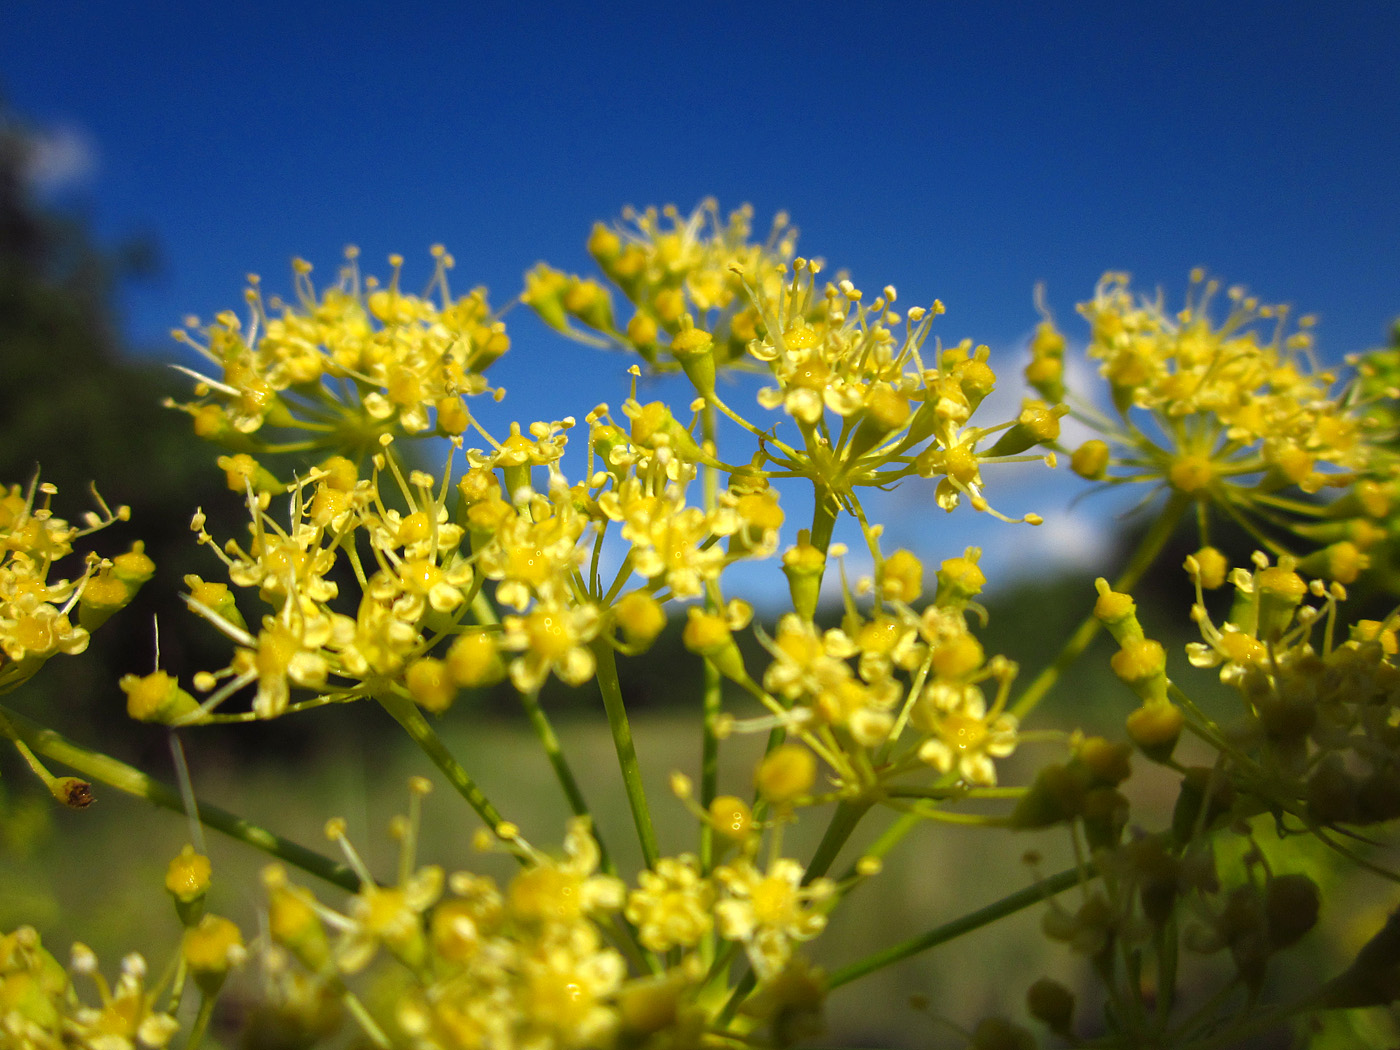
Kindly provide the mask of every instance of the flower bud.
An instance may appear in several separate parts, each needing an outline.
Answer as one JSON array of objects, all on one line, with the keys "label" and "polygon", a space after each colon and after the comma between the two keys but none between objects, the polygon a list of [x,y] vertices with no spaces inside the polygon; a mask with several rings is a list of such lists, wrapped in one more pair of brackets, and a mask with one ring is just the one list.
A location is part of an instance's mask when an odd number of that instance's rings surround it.
[{"label": "flower bud", "polygon": [[741,842],[749,837],[754,830],[752,813],[747,803],[735,796],[725,795],[714,798],[708,807],[708,811],[711,824],[719,834],[733,841]]},{"label": "flower bud", "polygon": [[1305,874],[1294,873],[1274,877],[1267,883],[1265,897],[1265,910],[1270,946],[1274,951],[1290,947],[1303,937],[1316,923],[1320,909],[1320,894],[1316,883]]},{"label": "flower bud", "polygon": [[1027,384],[1048,401],[1057,402],[1063,399],[1065,393],[1063,360],[1056,358],[1047,357],[1034,360],[1027,365],[1024,371],[1024,376]]},{"label": "flower bud", "polygon": [[804,620],[811,621],[818,605],[820,585],[826,561],[826,554],[808,542],[808,533],[800,532],[798,544],[785,552],[783,556],[783,571],[787,578],[794,609]]},{"label": "flower bud", "polygon": [[1068,406],[1057,406],[1053,408],[1038,400],[1026,400],[1017,422],[1005,432],[985,455],[994,457],[1020,454],[1037,445],[1052,443],[1058,439],[1060,432],[1060,417],[1068,411]]},{"label": "flower bud", "polygon": [[1307,814],[1310,820],[1323,826],[1355,821],[1359,810],[1357,785],[1354,779],[1346,770],[1340,756],[1334,753],[1323,758],[1308,779],[1306,787]]},{"label": "flower bud", "polygon": [[268,893],[268,932],[273,942],[287,950],[312,972],[319,972],[329,964],[331,956],[329,942],[320,918],[316,912],[312,895],[305,889],[288,883],[284,869],[274,864],[263,871],[263,881]]},{"label": "flower bud", "polygon": [[1169,466],[1166,477],[1169,482],[1178,492],[1189,495],[1194,495],[1209,487],[1215,479],[1215,467],[1208,456],[1196,454],[1184,454],[1176,457]]},{"label": "flower bud", "polygon": [[129,716],[137,721],[171,724],[187,715],[197,712],[200,706],[193,696],[178,686],[178,680],[163,671],[157,670],[145,676],[130,674],[124,675],[119,681],[119,686],[127,695],[127,708]]},{"label": "flower bud", "polygon": [[211,914],[203,917],[197,925],[186,930],[183,946],[183,956],[192,977],[202,993],[209,998],[217,995],[230,969],[241,963],[246,956],[241,933],[233,921]]},{"label": "flower bud", "polygon": [[216,461],[219,468],[225,471],[227,485],[230,490],[241,495],[247,492],[250,487],[255,494],[280,494],[286,490],[274,475],[247,453],[238,453],[231,456],[220,456]]},{"label": "flower bud", "polygon": [[1216,548],[1207,545],[1186,560],[1186,568],[1191,577],[1198,581],[1203,589],[1212,590],[1220,587],[1225,583],[1229,570],[1229,563],[1224,554]]},{"label": "flower bud", "polygon": [[736,681],[745,681],[748,676],[740,653],[724,616],[692,607],[688,612],[688,619],[682,634],[682,640],[687,649],[704,657],[711,662],[722,675]]},{"label": "flower bud", "polygon": [[1143,631],[1137,619],[1135,601],[1127,594],[1113,591],[1105,579],[1100,578],[1094,583],[1099,596],[1092,612],[1121,646],[1128,642],[1143,638]]},{"label": "flower bud", "polygon": [[1178,706],[1168,701],[1147,701],[1127,717],[1125,727],[1129,738],[1150,760],[1163,764],[1169,760],[1179,739],[1184,723],[1184,714]]},{"label": "flower bud", "polygon": [[935,605],[960,607],[980,594],[987,581],[978,563],[981,552],[980,548],[970,547],[965,550],[964,556],[946,559],[942,562],[936,576],[938,583],[935,600]]},{"label": "flower bud", "polygon": [[471,414],[459,395],[438,399],[434,404],[436,415],[436,426],[439,433],[446,436],[462,435],[471,425]]},{"label": "flower bud", "polygon": [[613,332],[614,326],[611,298],[606,288],[593,279],[575,279],[571,280],[563,293],[561,301],[564,308],[569,314],[576,317],[585,325],[598,331]]},{"label": "flower bud", "polygon": [[1070,467],[1080,477],[1093,481],[1101,480],[1105,475],[1110,459],[1110,449],[1106,442],[1099,439],[1090,439],[1082,444],[1071,454]]},{"label": "flower bud", "polygon": [[448,673],[457,685],[464,688],[482,688],[495,684],[505,676],[505,668],[493,636],[483,631],[472,631],[458,636],[449,648],[445,660]]},{"label": "flower bud", "polygon": [[409,664],[405,671],[404,684],[413,700],[423,709],[433,713],[441,713],[451,705],[456,696],[458,686],[454,676],[445,661],[430,657],[422,657]]},{"label": "flower bud", "polygon": [[189,590],[189,599],[208,609],[235,626],[247,630],[247,624],[237,606],[233,594],[227,584],[215,581],[204,581],[199,576],[191,574],[185,577],[184,581]]},{"label": "flower bud", "polygon": [[1041,978],[1034,983],[1027,992],[1027,1007],[1030,1014],[1058,1034],[1064,1035],[1069,1033],[1073,1020],[1075,1005],[1075,995],[1062,984],[1049,978]]},{"label": "flower bud", "polygon": [[760,795],[769,802],[776,805],[787,804],[810,792],[815,781],[817,768],[815,757],[809,749],[794,743],[786,743],[773,750],[761,761],[755,776],[755,784]]},{"label": "flower bud", "polygon": [[1131,747],[1126,743],[1110,741],[1102,737],[1087,737],[1081,741],[1075,751],[1074,761],[1082,765],[1092,778],[1094,786],[1115,787],[1129,778],[1131,771],[1130,761]]},{"label": "flower bud", "polygon": [[1042,768],[1027,791],[1018,801],[1009,821],[1011,827],[1024,830],[1044,828],[1065,821],[1072,820],[1081,814],[1087,789],[1083,779],[1066,765],[1055,763]]},{"label": "flower bud", "polygon": [[526,289],[520,298],[550,327],[558,331],[566,331],[569,325],[562,302],[562,294],[568,282],[567,275],[541,263],[525,274]]},{"label": "flower bud", "polygon": [[1370,564],[1370,558],[1349,540],[1341,540],[1313,553],[1299,562],[1299,568],[1310,575],[1326,578],[1345,585],[1353,583]]},{"label": "flower bud", "polygon": [[911,551],[901,549],[894,552],[884,560],[881,570],[880,583],[882,597],[889,600],[896,600],[911,604],[918,600],[923,590],[923,564]]},{"label": "flower bud", "polygon": [[166,887],[172,896],[181,921],[187,927],[193,926],[203,915],[203,905],[210,883],[212,868],[208,857],[197,853],[192,845],[187,844],[168,866],[165,882]]},{"label": "flower bud", "polygon": [[622,596],[617,602],[613,610],[616,621],[628,643],[639,646],[649,646],[666,627],[667,619],[664,607],[647,591],[635,590]]},{"label": "flower bud", "polygon": [[1259,602],[1258,621],[1258,636],[1261,641],[1272,641],[1278,639],[1287,629],[1292,620],[1294,613],[1307,593],[1307,584],[1292,568],[1290,564],[1282,564],[1260,570],[1256,575],[1255,586]]},{"label": "flower bud", "polygon": [[1159,642],[1145,638],[1126,641],[1119,652],[1112,657],[1110,663],[1115,674],[1124,682],[1132,687],[1145,702],[1167,703],[1168,680],[1165,673],[1166,661],[1165,650]]},{"label": "flower bud", "polygon": [[90,632],[96,630],[114,613],[129,604],[141,586],[151,578],[155,569],[154,563],[144,552],[144,544],[138,540],[128,552],[117,556],[86,582],[79,599],[79,624]]},{"label": "flower bud", "polygon": [[592,228],[586,246],[589,253],[605,271],[621,254],[623,246],[621,238],[616,232],[602,222],[596,222]]},{"label": "flower bud", "polygon": [[617,1005],[624,1031],[632,1038],[649,1036],[675,1025],[680,1010],[685,1000],[686,985],[682,975],[673,973],[629,981],[618,993]]},{"label": "flower bud", "polygon": [[845,458],[850,461],[860,457],[884,441],[887,436],[905,426],[911,417],[911,408],[908,399],[886,383],[877,383],[870,388],[858,426],[847,447]]},{"label": "flower bud", "polygon": [[716,369],[713,350],[713,341],[710,333],[693,326],[690,315],[686,314],[682,321],[682,327],[671,340],[670,350],[700,395],[707,398],[714,397]]},{"label": "flower bud", "polygon": [[1187,770],[1182,780],[1172,819],[1172,835],[1178,843],[1187,843],[1193,838],[1198,828],[1208,831],[1219,818],[1229,813],[1234,804],[1235,796],[1234,787],[1225,776],[1207,767],[1193,767]]}]

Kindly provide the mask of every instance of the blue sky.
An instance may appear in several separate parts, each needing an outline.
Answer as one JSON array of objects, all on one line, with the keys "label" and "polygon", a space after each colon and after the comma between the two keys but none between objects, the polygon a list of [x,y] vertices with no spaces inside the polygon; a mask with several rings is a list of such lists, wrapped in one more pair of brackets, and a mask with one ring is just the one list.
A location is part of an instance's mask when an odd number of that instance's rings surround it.
[{"label": "blue sky", "polygon": [[[1074,309],[1104,269],[1121,269],[1179,299],[1194,265],[1321,316],[1320,345],[1329,357],[1378,343],[1400,306],[1400,83],[1395,62],[1400,6],[1389,2],[1033,5],[1012,3],[643,5],[263,3],[220,5],[11,0],[0,19],[0,90],[16,112],[54,135],[53,192],[91,217],[104,240],[149,234],[163,250],[163,274],[122,296],[126,330],[134,342],[160,351],[181,317],[239,305],[244,273],[261,272],[270,290],[289,290],[288,259],[302,254],[329,280],[346,242],[360,244],[369,270],[391,250],[408,256],[408,284],[429,276],[428,245],[443,241],[457,257],[456,286],[485,284],[504,302],[536,259],[586,270],[582,242],[593,219],[614,217],[625,203],[753,202],[761,228],[780,207],[801,227],[800,250],[847,269],[866,288],[895,283],[906,305],[941,297],[949,311],[935,330],[946,342],[972,336],[1017,372],[1016,348],[1037,320],[1030,297],[1037,280],[1073,335]],[[583,415],[596,400],[620,401],[616,361],[558,343],[519,310],[509,316],[516,346],[500,367],[516,413],[533,418]]]}]

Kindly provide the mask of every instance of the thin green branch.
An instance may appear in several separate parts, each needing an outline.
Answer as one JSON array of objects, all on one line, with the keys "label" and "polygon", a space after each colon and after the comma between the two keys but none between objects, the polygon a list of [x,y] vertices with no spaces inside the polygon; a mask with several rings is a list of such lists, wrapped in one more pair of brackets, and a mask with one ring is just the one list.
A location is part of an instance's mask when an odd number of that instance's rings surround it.
[{"label": "thin green branch", "polygon": [[378,691],[375,697],[388,713],[401,725],[411,738],[438,768],[493,832],[505,821],[472,778],[452,754],[412,700],[394,691]]},{"label": "thin green branch", "polygon": [[828,978],[828,988],[832,989],[993,923],[1043,901],[1080,883],[1084,874],[1077,868],[1071,868],[1046,878],[1027,888],[1011,894],[987,906],[967,914],[912,939],[902,942],[834,971]]},{"label": "thin green branch", "polygon": [[[537,690],[520,694],[522,703],[533,728],[542,746],[573,813],[577,816],[592,818],[592,812],[573,773],[550,721],[540,705]],[[605,845],[595,820],[592,833],[600,852],[600,863],[602,870],[609,874],[616,874],[616,867]]]},{"label": "thin green branch", "polygon": [[[44,757],[60,762],[86,777],[174,812],[185,814],[184,801],[179,791],[118,760],[75,743],[58,733],[7,708],[0,707],[0,714],[25,744]],[[360,880],[347,866],[290,841],[256,824],[201,800],[198,804],[198,818],[205,825],[351,892],[359,890]]]},{"label": "thin green branch", "polygon": [[612,734],[620,768],[642,851],[644,863],[649,868],[654,867],[659,857],[659,849],[621,691],[613,649],[606,639],[601,638],[594,641],[592,646],[597,662],[597,679]]}]

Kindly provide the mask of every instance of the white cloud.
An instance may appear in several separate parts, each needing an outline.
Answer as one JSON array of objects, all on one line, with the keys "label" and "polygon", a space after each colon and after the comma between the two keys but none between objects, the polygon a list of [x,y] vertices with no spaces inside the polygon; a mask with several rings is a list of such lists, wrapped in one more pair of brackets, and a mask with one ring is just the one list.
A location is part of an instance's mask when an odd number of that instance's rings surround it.
[{"label": "white cloud", "polygon": [[28,142],[30,150],[24,173],[25,180],[34,192],[43,195],[55,193],[86,184],[96,172],[98,160],[96,145],[87,133],[73,126],[61,126],[30,132]]}]

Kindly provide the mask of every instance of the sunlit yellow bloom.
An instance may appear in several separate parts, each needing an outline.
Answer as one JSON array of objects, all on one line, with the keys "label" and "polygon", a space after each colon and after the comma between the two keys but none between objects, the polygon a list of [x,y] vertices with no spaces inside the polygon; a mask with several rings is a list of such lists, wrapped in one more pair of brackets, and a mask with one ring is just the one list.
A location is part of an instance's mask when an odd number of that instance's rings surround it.
[{"label": "sunlit yellow bloom", "polygon": [[[90,631],[129,601],[154,568],[139,546],[109,562],[91,554],[77,579],[53,578],[54,564],[72,553],[75,541],[130,515],[125,506],[114,511],[97,498],[101,513],[89,512],[82,528],[54,516],[49,503],[58,490],[51,484],[40,484],[36,478],[25,490],[16,485],[0,489],[0,694],[7,693],[32,676],[49,659],[57,654],[75,655],[86,651]],[[79,624],[69,617],[89,584],[94,585],[93,598],[79,608]]]},{"label": "sunlit yellow bloom", "polygon": [[531,692],[539,688],[551,671],[568,685],[579,685],[593,675],[597,661],[587,644],[598,634],[602,618],[594,605],[571,606],[542,602],[525,614],[504,617],[501,648],[519,653],[510,663],[511,682],[522,692]]},{"label": "sunlit yellow bloom", "polygon": [[1126,274],[1108,272],[1099,282],[1094,299],[1079,307],[1092,326],[1088,352],[1108,382],[1117,419],[1112,421],[1084,412],[1082,419],[1108,439],[1110,458],[1093,442],[1076,451],[1075,471],[1113,483],[1149,480],[1196,501],[1222,505],[1257,531],[1264,522],[1275,527],[1324,515],[1323,505],[1281,498],[1280,491],[1293,488],[1307,494],[1347,486],[1371,467],[1376,454],[1350,397],[1336,390],[1337,375],[1319,368],[1312,355],[1311,317],[1290,326],[1287,306],[1261,304],[1238,286],[1225,292],[1230,304],[1221,321],[1211,315],[1220,284],[1197,270],[1184,307],[1172,313],[1159,295],[1151,299],[1133,297]]},{"label": "sunlit yellow bloom", "polygon": [[489,392],[483,373],[510,346],[502,323],[494,318],[482,289],[453,298],[446,278],[454,259],[439,247],[433,250],[436,266],[427,294],[421,297],[400,290],[401,257],[390,257],[393,273],[387,286],[359,274],[357,250],[348,249],[338,285],[318,293],[310,279],[310,263],[295,261],[296,302],[264,301],[257,278],[251,278],[247,295],[251,316],[246,328],[232,311],[222,311],[208,327],[174,333],[212,363],[212,376],[194,372],[198,402],[181,406],[196,418],[196,431],[212,439],[257,444],[265,425],[301,433],[309,445],[371,451],[379,434],[394,430],[411,436],[436,427],[448,434],[461,433],[469,417],[461,398]]}]

